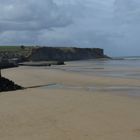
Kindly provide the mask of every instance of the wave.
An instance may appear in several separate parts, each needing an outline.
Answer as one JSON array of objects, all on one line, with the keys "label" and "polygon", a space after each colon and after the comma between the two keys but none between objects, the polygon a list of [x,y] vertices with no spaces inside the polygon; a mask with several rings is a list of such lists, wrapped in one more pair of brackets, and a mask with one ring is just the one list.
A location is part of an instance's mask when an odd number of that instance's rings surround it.
[{"label": "wave", "polygon": [[114,60],[140,60],[140,56],[129,56],[125,57],[116,57],[112,59]]},{"label": "wave", "polygon": [[140,60],[140,56],[133,56],[131,57],[124,57],[124,60]]}]

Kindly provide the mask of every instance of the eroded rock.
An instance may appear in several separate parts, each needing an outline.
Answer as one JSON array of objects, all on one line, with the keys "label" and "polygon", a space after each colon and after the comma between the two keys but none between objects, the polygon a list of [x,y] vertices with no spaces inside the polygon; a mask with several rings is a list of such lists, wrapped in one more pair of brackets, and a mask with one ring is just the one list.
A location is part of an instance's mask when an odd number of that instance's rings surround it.
[{"label": "eroded rock", "polygon": [[8,91],[12,91],[22,89],[24,88],[16,84],[12,81],[3,77],[0,77],[0,92]]}]

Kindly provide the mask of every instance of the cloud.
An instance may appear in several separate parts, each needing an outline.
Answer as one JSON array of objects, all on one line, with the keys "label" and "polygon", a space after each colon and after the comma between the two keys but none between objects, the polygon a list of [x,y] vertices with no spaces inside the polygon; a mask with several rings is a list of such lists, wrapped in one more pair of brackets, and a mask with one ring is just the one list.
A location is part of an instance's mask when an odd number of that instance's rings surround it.
[{"label": "cloud", "polygon": [[140,39],[139,41],[140,31],[139,27],[140,21],[140,16],[139,18],[140,12],[140,1],[136,0],[116,0],[114,3],[114,21],[116,32],[120,34],[120,37],[116,38],[115,37],[114,44],[116,44],[118,46],[118,50],[122,50],[122,54],[133,55],[139,55],[140,47],[139,49]]},{"label": "cloud", "polygon": [[140,50],[138,46],[139,46],[140,42],[139,40],[140,32],[139,26],[140,22],[140,1],[138,0],[80,0],[38,0],[40,1],[32,0],[21,0],[23,1],[15,0],[0,0],[0,40],[1,44],[8,44],[6,45],[15,44],[25,44],[45,45],[68,46],[91,47],[101,47],[105,49],[107,54],[116,55],[130,55],[133,51],[133,55],[138,54]]},{"label": "cloud", "polygon": [[42,0],[38,1],[34,0],[24,0],[20,1],[16,0],[9,0],[11,1],[3,2],[0,5],[0,31],[5,31],[10,30],[15,31],[15,30],[19,31],[23,31],[28,30],[26,31],[32,30],[36,30],[47,29],[55,27],[63,27],[69,24],[71,24],[72,20],[72,19],[65,10],[65,8],[58,6],[51,0]]},{"label": "cloud", "polygon": [[[45,42],[50,45],[56,45],[61,46],[61,45],[65,46],[70,46],[89,47],[99,47],[104,48],[109,52],[111,48],[110,46],[114,46],[111,40],[112,36],[116,36],[114,33],[112,23],[112,15],[113,9],[112,11],[113,1],[108,3],[108,4],[103,1],[91,0],[83,0],[79,8],[75,8],[76,10],[79,9],[78,10],[80,14],[73,15],[74,23],[62,29],[56,28],[58,29],[52,30],[54,31],[44,32],[40,37],[40,44],[45,44]],[[78,7],[79,7],[78,1],[75,0],[75,7]],[[85,5],[81,6],[83,3]],[[83,2],[87,2],[86,4]],[[47,39],[46,41],[44,40]]]}]

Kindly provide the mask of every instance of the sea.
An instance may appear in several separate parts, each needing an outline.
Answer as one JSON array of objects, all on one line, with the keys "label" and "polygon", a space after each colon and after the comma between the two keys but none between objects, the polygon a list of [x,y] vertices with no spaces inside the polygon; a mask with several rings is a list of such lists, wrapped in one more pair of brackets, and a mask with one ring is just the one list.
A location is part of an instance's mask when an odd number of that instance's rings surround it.
[{"label": "sea", "polygon": [[69,64],[59,68],[61,69],[62,70],[68,71],[81,73],[90,75],[93,74],[104,76],[119,77],[129,78],[136,79],[140,79],[140,57],[136,56],[137,57],[120,57],[109,59],[98,59],[84,60],[68,62],[65,64]]},{"label": "sea", "polygon": [[[109,59],[100,59],[84,60],[76,61],[66,62],[66,65],[62,66],[54,66],[54,68],[59,69],[65,71],[77,73],[81,73],[81,74],[93,76],[94,75],[104,77],[112,77],[126,79],[127,82],[127,79],[140,80],[140,57],[138,56],[135,57],[120,57]],[[93,85],[94,86],[88,87],[86,88],[89,90],[96,91],[104,91],[108,92],[112,91],[112,93],[125,94],[135,97],[140,97],[140,86],[117,86],[97,87]],[[56,85],[57,88],[62,88],[66,87],[65,85]],[[67,87],[68,88],[75,88],[73,87]],[[81,88],[83,87],[79,87],[77,88]]]}]

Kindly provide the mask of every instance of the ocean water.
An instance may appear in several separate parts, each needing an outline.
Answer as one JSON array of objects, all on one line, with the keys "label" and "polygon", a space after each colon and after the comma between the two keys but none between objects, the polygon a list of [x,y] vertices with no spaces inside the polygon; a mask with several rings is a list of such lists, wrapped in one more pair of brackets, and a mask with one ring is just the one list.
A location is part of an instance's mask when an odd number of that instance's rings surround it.
[{"label": "ocean water", "polygon": [[67,62],[66,65],[58,67],[56,67],[62,70],[68,71],[81,73],[89,75],[107,76],[114,77],[132,78],[133,79],[140,79],[140,57],[123,57],[121,58],[116,58],[111,60],[103,59],[99,60],[97,59],[91,60],[75,61],[71,62]]},{"label": "ocean water", "polygon": [[[95,76],[93,75],[104,77],[111,77],[127,79],[133,79],[140,80],[140,57],[120,57],[122,58],[117,58],[109,60],[110,59],[104,59],[98,60],[100,59],[88,60],[76,61],[66,62],[66,65],[60,66],[54,66],[50,67],[50,69],[54,68],[55,69],[59,69],[65,71],[77,73],[82,73],[80,74]],[[130,96],[136,97],[140,97],[140,86],[133,86],[121,85],[123,86],[117,85],[113,86],[115,85],[110,84],[110,86],[108,85],[109,86],[98,87],[94,85],[87,85],[86,90],[93,91],[100,91],[106,93],[112,93],[124,95],[126,94]],[[80,89],[85,89],[85,87],[79,86],[78,87],[59,84],[60,83],[57,83],[52,86],[46,87],[44,88],[55,88]]]}]

